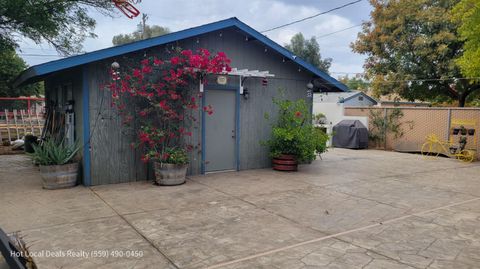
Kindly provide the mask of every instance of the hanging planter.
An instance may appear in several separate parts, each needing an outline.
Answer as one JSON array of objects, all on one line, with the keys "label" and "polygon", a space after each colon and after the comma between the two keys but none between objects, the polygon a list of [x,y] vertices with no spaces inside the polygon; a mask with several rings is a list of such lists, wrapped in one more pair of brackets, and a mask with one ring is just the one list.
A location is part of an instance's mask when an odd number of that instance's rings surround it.
[{"label": "hanging planter", "polygon": [[473,136],[475,133],[475,129],[468,129],[468,134],[469,136]]},{"label": "hanging planter", "polygon": [[458,135],[460,131],[460,128],[453,128],[453,135]]}]

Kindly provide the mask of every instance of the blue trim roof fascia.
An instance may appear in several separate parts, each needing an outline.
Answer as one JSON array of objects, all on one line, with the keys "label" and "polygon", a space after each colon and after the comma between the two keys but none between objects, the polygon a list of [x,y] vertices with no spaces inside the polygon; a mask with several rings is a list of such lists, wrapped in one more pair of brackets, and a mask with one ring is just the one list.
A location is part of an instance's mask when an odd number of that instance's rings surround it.
[{"label": "blue trim roof fascia", "polygon": [[259,32],[234,17],[227,19],[180,31],[149,39],[118,46],[103,49],[54,61],[49,62],[31,67],[22,73],[15,81],[14,85],[20,85],[28,81],[37,77],[61,70],[66,69],[96,61],[149,48],[211,32],[231,27],[236,27],[268,46],[289,59],[295,62],[317,76],[323,79],[337,88],[343,91],[349,91],[348,87],[338,81],[324,72],[315,67],[309,63],[301,59],[288,50],[278,44]]}]

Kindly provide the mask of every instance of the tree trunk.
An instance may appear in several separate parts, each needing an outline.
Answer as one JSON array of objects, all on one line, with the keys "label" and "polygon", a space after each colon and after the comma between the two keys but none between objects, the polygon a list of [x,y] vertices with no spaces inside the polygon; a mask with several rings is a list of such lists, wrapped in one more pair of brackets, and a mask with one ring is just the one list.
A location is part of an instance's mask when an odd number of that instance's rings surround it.
[{"label": "tree trunk", "polygon": [[463,93],[459,94],[458,99],[458,107],[463,107],[465,106],[467,95],[468,97],[468,92]]}]

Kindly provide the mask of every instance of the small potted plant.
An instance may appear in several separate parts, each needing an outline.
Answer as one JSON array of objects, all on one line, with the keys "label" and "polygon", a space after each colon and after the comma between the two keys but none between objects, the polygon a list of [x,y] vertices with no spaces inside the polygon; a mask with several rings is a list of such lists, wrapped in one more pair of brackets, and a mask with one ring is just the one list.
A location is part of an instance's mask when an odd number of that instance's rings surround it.
[{"label": "small potted plant", "polygon": [[150,157],[154,164],[155,178],[156,184],[164,186],[171,186],[184,184],[186,181],[186,177],[188,165],[188,156],[186,150],[182,148],[165,148],[163,154],[159,154],[155,152],[151,152],[148,154],[154,157]]},{"label": "small potted plant", "polygon": [[49,138],[39,145],[33,145],[34,152],[29,154],[32,158],[34,163],[39,165],[43,186],[46,189],[54,189],[67,188],[75,186],[77,182],[78,172],[78,162],[74,159],[79,149],[78,143],[71,145],[66,144],[63,140],[59,141],[53,138]]},{"label": "small potted plant", "polygon": [[467,135],[467,130],[464,126],[460,126],[460,131],[461,135],[465,135],[463,136]]},{"label": "small potted plant", "polygon": [[269,147],[273,169],[281,171],[298,171],[298,163],[309,163],[315,159],[317,155],[326,151],[326,143],[329,137],[322,130],[313,126],[306,102],[303,100],[292,101],[288,100],[278,100],[274,99],[274,103],[279,107],[279,115],[278,120],[272,125],[272,134],[270,139],[263,143]]}]

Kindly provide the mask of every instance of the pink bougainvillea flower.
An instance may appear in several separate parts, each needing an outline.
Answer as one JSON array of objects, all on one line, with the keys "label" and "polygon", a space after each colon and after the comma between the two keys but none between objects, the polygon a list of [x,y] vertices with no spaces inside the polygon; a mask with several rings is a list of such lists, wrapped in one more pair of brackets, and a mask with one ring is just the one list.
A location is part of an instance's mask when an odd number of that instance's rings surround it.
[{"label": "pink bougainvillea flower", "polygon": [[143,79],[143,76],[140,70],[138,69],[134,69],[133,74],[134,77],[140,80]]},{"label": "pink bougainvillea flower", "polygon": [[178,65],[179,61],[180,61],[179,57],[172,57],[170,60],[171,64],[174,65]]},{"label": "pink bougainvillea flower", "polygon": [[142,64],[144,66],[149,64],[149,60],[147,57],[145,60],[144,58],[141,62],[141,66]]},{"label": "pink bougainvillea flower", "polygon": [[154,64],[155,66],[159,66],[163,64],[163,61],[159,60],[158,58],[154,57]]},{"label": "pink bougainvillea flower", "polygon": [[143,117],[144,117],[149,113],[147,111],[143,110],[139,112],[139,115]]},{"label": "pink bougainvillea flower", "polygon": [[146,74],[148,74],[152,72],[152,67],[150,66],[145,66],[142,68],[142,72]]}]

